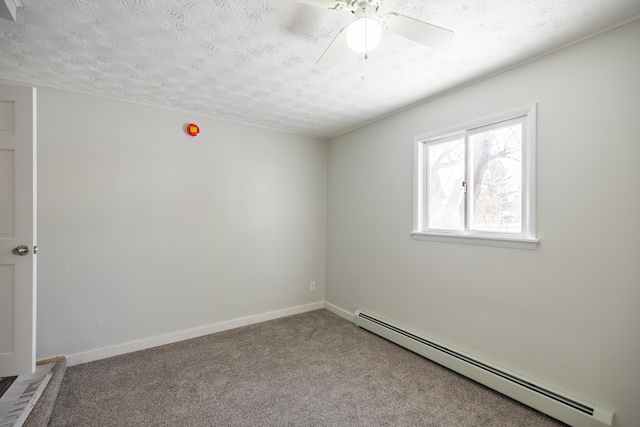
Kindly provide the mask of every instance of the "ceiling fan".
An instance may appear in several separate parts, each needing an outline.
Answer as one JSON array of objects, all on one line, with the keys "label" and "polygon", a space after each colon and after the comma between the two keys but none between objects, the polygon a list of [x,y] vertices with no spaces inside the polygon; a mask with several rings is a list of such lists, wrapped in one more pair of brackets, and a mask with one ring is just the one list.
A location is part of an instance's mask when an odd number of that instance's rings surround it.
[{"label": "ceiling fan", "polygon": [[335,10],[348,10],[356,17],[355,21],[342,29],[317,61],[317,65],[330,65],[336,62],[347,47],[358,53],[363,53],[366,59],[368,53],[377,47],[380,41],[383,28],[411,40],[432,48],[438,48],[447,44],[453,36],[452,31],[409,17],[392,12],[380,16],[376,13],[380,5],[385,0],[294,0],[300,3]]}]

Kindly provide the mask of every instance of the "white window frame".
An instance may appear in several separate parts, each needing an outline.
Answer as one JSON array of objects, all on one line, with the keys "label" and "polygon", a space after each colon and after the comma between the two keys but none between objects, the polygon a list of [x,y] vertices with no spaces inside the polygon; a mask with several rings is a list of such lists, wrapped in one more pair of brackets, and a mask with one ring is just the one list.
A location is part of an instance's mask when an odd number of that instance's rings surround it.
[{"label": "white window frame", "polygon": [[[416,136],[414,140],[413,214],[413,230],[410,235],[415,239],[441,242],[491,246],[520,249],[535,250],[539,241],[536,236],[536,104],[532,104],[462,124]],[[523,156],[522,160],[523,168],[522,186],[523,198],[523,228],[522,235],[515,235],[477,231],[435,231],[426,229],[426,211],[427,207],[426,192],[427,181],[426,177],[425,152],[428,141],[438,140],[457,135],[462,135],[482,127],[489,126],[516,118],[523,118]]]}]

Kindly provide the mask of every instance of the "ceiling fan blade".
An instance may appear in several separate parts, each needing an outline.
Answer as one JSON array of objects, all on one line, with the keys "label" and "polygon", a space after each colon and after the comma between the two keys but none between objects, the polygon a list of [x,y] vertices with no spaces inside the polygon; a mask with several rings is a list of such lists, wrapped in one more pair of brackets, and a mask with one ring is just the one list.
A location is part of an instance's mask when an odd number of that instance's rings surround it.
[{"label": "ceiling fan blade", "polygon": [[345,6],[345,2],[340,0],[295,0],[296,2],[309,5],[314,6],[330,9],[343,9]]},{"label": "ceiling fan blade", "polygon": [[338,61],[338,60],[343,53],[347,46],[346,37],[346,26],[338,34],[327,48],[322,55],[315,64],[322,66],[328,66],[333,64]]},{"label": "ceiling fan blade", "polygon": [[453,36],[454,32],[419,20],[395,13],[388,13],[380,17],[385,28],[399,35],[432,48],[439,48],[447,44]]}]

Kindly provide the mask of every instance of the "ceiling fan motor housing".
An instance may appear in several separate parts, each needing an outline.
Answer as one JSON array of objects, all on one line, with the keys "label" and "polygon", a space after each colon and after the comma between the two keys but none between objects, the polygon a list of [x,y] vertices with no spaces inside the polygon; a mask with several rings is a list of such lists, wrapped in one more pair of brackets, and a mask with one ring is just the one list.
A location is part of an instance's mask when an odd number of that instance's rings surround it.
[{"label": "ceiling fan motor housing", "polygon": [[358,17],[370,17],[375,16],[375,13],[378,9],[381,3],[377,0],[352,0],[349,4],[348,8],[352,13]]},{"label": "ceiling fan motor housing", "polygon": [[349,10],[355,17],[355,21],[342,29],[317,61],[317,65],[330,65],[337,61],[346,46],[358,53],[364,53],[366,58],[368,52],[376,48],[381,38],[381,30],[385,29],[400,36],[431,48],[438,48],[447,44],[453,36],[453,31],[414,18],[391,12],[381,16],[377,16],[377,11],[384,0],[296,0],[297,2],[325,8],[332,10]]}]

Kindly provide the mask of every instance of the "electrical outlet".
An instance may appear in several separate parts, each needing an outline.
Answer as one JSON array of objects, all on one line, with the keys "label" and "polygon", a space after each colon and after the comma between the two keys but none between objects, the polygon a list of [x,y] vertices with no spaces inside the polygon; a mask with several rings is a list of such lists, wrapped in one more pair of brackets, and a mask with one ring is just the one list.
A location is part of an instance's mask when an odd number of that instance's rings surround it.
[{"label": "electrical outlet", "polygon": [[310,291],[315,291],[316,289],[316,283],[315,281],[311,281],[310,284],[310,288],[309,286]]}]

